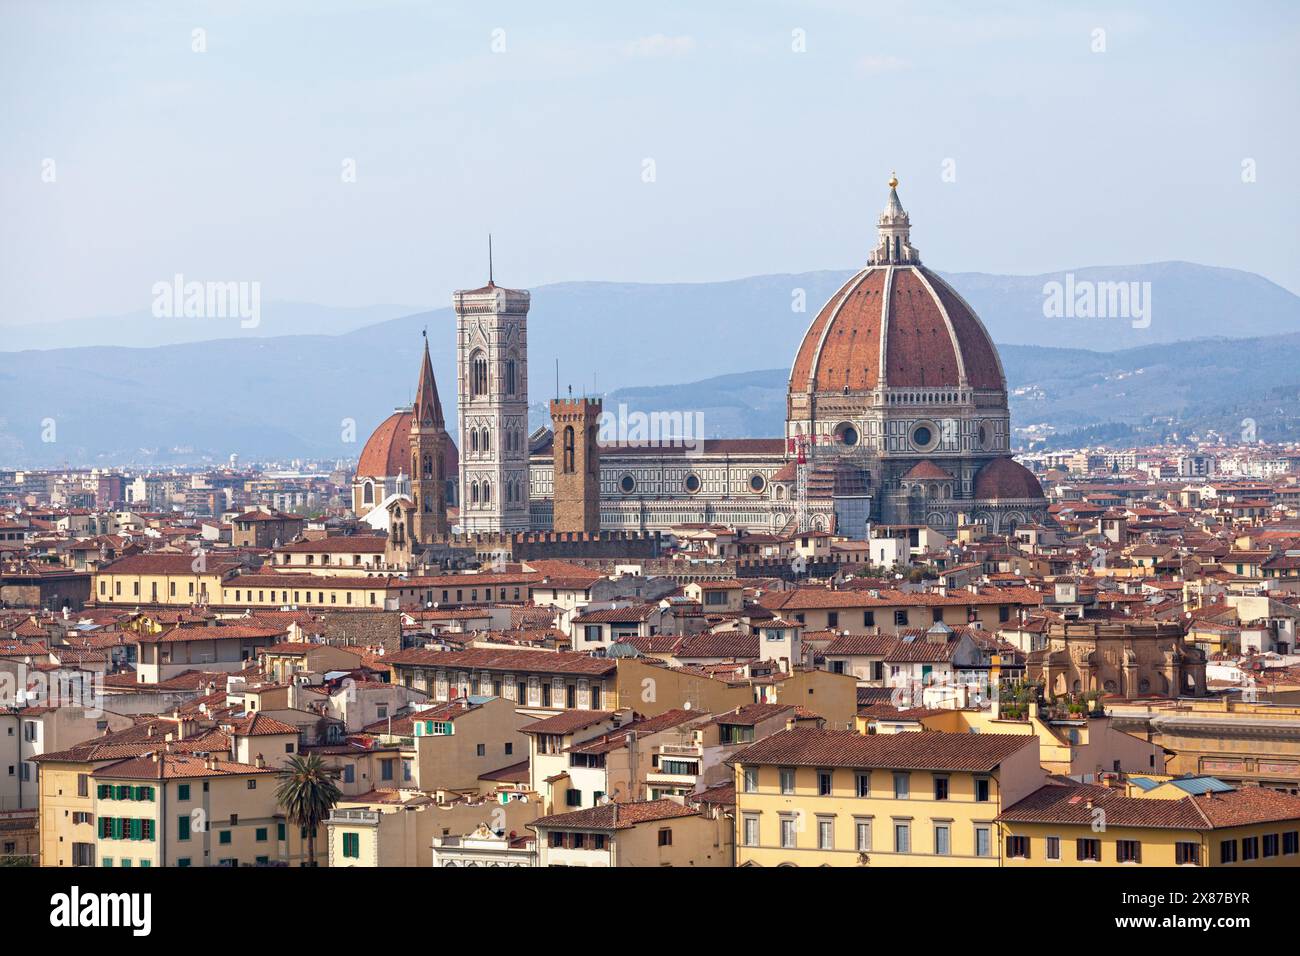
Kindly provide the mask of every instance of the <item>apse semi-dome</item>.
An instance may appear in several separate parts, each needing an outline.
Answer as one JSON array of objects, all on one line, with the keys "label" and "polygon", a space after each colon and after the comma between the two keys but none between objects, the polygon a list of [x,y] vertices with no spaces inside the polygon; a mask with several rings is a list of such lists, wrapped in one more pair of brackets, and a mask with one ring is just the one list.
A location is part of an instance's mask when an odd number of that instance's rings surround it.
[{"label": "apse semi-dome", "polygon": [[1024,466],[1010,458],[996,458],[984,466],[977,474],[973,490],[973,498],[984,500],[1007,499],[1041,499],[1045,496],[1038,478]]},{"label": "apse semi-dome", "polygon": [[964,388],[1005,392],[1005,379],[995,346],[974,310],[938,275],[920,264],[919,252],[910,243],[910,223],[896,192],[897,179],[892,179],[888,203],[879,220],[879,243],[864,268],[847,281],[828,301],[809,326],[793,362],[790,389],[796,393],[864,392],[885,388]]}]

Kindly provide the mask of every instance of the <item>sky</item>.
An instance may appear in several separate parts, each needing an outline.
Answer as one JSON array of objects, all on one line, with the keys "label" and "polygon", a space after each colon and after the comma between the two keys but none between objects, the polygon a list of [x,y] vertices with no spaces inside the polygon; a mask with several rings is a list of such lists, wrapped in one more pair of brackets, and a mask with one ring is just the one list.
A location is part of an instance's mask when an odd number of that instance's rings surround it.
[{"label": "sky", "polygon": [[295,0],[243,2],[0,0],[0,326],[147,311],[155,282],[172,279],[260,282],[262,299],[354,306],[388,303],[440,306],[487,279],[487,233],[493,233],[497,282],[521,288],[568,280],[687,282],[863,265],[893,170],[925,263],[944,271],[1031,274],[1076,267],[1181,259],[1253,271],[1299,293],[1300,4],[1152,2],[1128,7],[1109,4],[727,0],[641,4]]}]

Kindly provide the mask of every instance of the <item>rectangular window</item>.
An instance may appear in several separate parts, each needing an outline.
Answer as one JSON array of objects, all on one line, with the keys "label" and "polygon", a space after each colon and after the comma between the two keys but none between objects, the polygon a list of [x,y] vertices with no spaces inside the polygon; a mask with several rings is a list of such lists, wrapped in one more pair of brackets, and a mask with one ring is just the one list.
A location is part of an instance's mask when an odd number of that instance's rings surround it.
[{"label": "rectangular window", "polygon": [[948,824],[937,824],[934,830],[934,851],[936,855],[950,855],[951,851],[950,834],[950,828]]},{"label": "rectangular window", "polygon": [[232,832],[229,830],[219,831],[219,845],[229,845],[232,841]]},{"label": "rectangular window", "polygon": [[1141,862],[1141,846],[1140,841],[1132,840],[1117,840],[1116,845],[1116,857],[1118,862],[1123,863],[1132,863],[1136,864]]},{"label": "rectangular window", "polygon": [[581,807],[581,791],[576,789],[570,789],[566,791],[566,805],[572,807]]},{"label": "rectangular window", "polygon": [[187,801],[191,799],[191,790],[189,784],[180,784],[178,787],[178,800],[183,801]]},{"label": "rectangular window", "polygon": [[1028,837],[1022,836],[1008,836],[1006,844],[1006,854],[1008,858],[1030,859],[1030,841]]},{"label": "rectangular window", "polygon": [[343,846],[343,856],[346,858],[359,858],[359,834],[346,832],[342,834]]},{"label": "rectangular window", "polygon": [[818,818],[818,848],[822,850],[830,850],[834,848],[833,823],[833,819],[829,818]]},{"label": "rectangular window", "polygon": [[910,853],[910,823],[894,823],[894,851],[897,853]]},{"label": "rectangular window", "polygon": [[867,627],[873,627],[875,624],[875,618],[874,611],[868,610],[864,612],[863,624]]},{"label": "rectangular window", "polygon": [[1060,838],[1056,836],[1050,836],[1046,838],[1046,844],[1045,855],[1048,860],[1061,860],[1061,855]]},{"label": "rectangular window", "polygon": [[1282,834],[1282,851],[1284,855],[1292,855],[1300,853],[1300,831],[1288,831]]},{"label": "rectangular window", "polygon": [[759,845],[759,819],[757,815],[749,814],[745,814],[743,818],[743,833],[742,837],[743,845],[751,847],[755,847]]},{"label": "rectangular window", "polygon": [[780,840],[782,848],[794,848],[796,845],[796,823],[794,817],[788,816],[782,816],[780,823]]},{"label": "rectangular window", "polygon": [[178,817],[178,839],[182,841],[190,840],[191,835],[191,817],[188,815],[182,815]]},{"label": "rectangular window", "polygon": [[1262,855],[1266,858],[1279,856],[1279,838],[1278,834],[1267,834],[1262,837]]},{"label": "rectangular window", "polygon": [[975,826],[975,852],[977,857],[987,857],[991,855],[991,829],[987,826]]},{"label": "rectangular window", "polygon": [[831,795],[832,789],[832,772],[827,770],[818,771],[818,792],[820,796],[827,796]]},{"label": "rectangular window", "polygon": [[1242,862],[1254,860],[1259,858],[1259,841],[1258,837],[1246,837],[1241,840],[1241,858]]},{"label": "rectangular window", "polygon": [[1199,854],[1200,844],[1193,842],[1188,842],[1180,841],[1175,844],[1175,861],[1177,865],[1199,865],[1200,861]]},{"label": "rectangular window", "polygon": [[781,768],[779,772],[780,774],[780,790],[782,794],[793,794],[795,790],[795,772],[793,768]]},{"label": "rectangular window", "polygon": [[756,767],[746,766],[742,770],[743,792],[750,793],[755,793],[758,789],[758,771]]},{"label": "rectangular window", "polygon": [[938,801],[947,800],[949,796],[949,780],[945,777],[934,777],[934,799]]},{"label": "rectangular window", "polygon": [[256,842],[266,842],[268,839],[268,828],[263,827],[255,829],[255,838]]},{"label": "rectangular window", "polygon": [[893,773],[895,799],[908,799],[910,795],[910,779],[908,774],[904,773]]},{"label": "rectangular window", "polygon": [[870,820],[858,820],[855,825],[855,835],[856,847],[859,852],[870,852],[872,848],[872,825]]},{"label": "rectangular window", "polygon": [[672,830],[669,828],[662,828],[658,830],[658,846],[663,847],[672,845]]},{"label": "rectangular window", "polygon": [[990,782],[988,778],[977,778],[975,781],[975,800],[978,802],[988,802],[990,798]]},{"label": "rectangular window", "polygon": [[1101,858],[1101,849],[1099,840],[1090,838],[1080,838],[1076,840],[1076,850],[1077,860],[1082,861],[1090,861],[1099,862]]},{"label": "rectangular window", "polygon": [[1220,864],[1229,864],[1237,862],[1238,857],[1236,840],[1225,840],[1220,842]]},{"label": "rectangular window", "polygon": [[870,772],[860,772],[856,774],[856,793],[859,798],[864,798],[870,795]]}]

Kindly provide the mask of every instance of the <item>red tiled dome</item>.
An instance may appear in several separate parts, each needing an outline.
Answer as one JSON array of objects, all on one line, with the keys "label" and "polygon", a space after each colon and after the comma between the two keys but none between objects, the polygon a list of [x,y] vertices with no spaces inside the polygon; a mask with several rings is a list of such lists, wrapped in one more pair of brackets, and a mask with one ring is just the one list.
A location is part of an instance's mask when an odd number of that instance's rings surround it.
[{"label": "red tiled dome", "polygon": [[1043,492],[1039,481],[1027,468],[1010,458],[998,458],[991,461],[980,470],[974,482],[973,497],[978,500],[1043,498]]},{"label": "red tiled dome", "polygon": [[[409,475],[411,471],[408,459],[410,453],[409,436],[413,414],[409,411],[399,411],[393,413],[376,428],[362,450],[357,469],[357,478],[370,477],[376,478],[396,476],[400,473]],[[448,435],[443,458],[444,474],[454,476],[458,474],[458,451],[454,443]]]},{"label": "red tiled dome", "polygon": [[921,480],[925,479],[940,480],[952,480],[953,476],[948,472],[927,459],[916,464],[908,473],[903,476],[903,480]]},{"label": "red tiled dome", "polygon": [[920,265],[871,266],[857,273],[828,301],[810,325],[794,360],[790,384],[791,391],[832,392],[865,391],[880,387],[961,387],[1005,391],[1005,380],[994,345],[974,311],[936,274]]}]

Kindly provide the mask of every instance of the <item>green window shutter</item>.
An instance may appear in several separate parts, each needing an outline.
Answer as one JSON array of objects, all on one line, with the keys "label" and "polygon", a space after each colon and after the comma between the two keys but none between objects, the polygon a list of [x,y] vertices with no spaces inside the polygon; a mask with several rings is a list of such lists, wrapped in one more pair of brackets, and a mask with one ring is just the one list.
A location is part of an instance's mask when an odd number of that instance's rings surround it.
[{"label": "green window shutter", "polygon": [[123,818],[116,818],[112,818],[112,832],[111,834],[113,839],[122,839],[123,833]]},{"label": "green window shutter", "polygon": [[133,819],[130,821],[131,831],[131,839],[135,840],[139,840],[143,838],[143,821],[140,819]]},{"label": "green window shutter", "polygon": [[97,788],[97,794],[100,799],[106,799],[110,798],[111,790],[110,786],[106,784],[100,784]]},{"label": "green window shutter", "polygon": [[279,823],[277,826],[277,838],[280,842],[286,840],[286,823]]},{"label": "green window shutter", "polygon": [[154,821],[150,819],[144,819],[142,822],[142,838],[151,842],[154,838]]},{"label": "green window shutter", "polygon": [[261,828],[257,828],[255,832],[255,838],[257,842],[265,842],[268,838],[268,828],[263,827]]},{"label": "green window shutter", "polygon": [[189,815],[182,815],[178,817],[178,839],[182,840],[186,840],[190,839],[191,833],[191,819]]},{"label": "green window shutter", "polygon": [[186,801],[190,799],[190,784],[182,784],[178,786],[178,800]]}]

